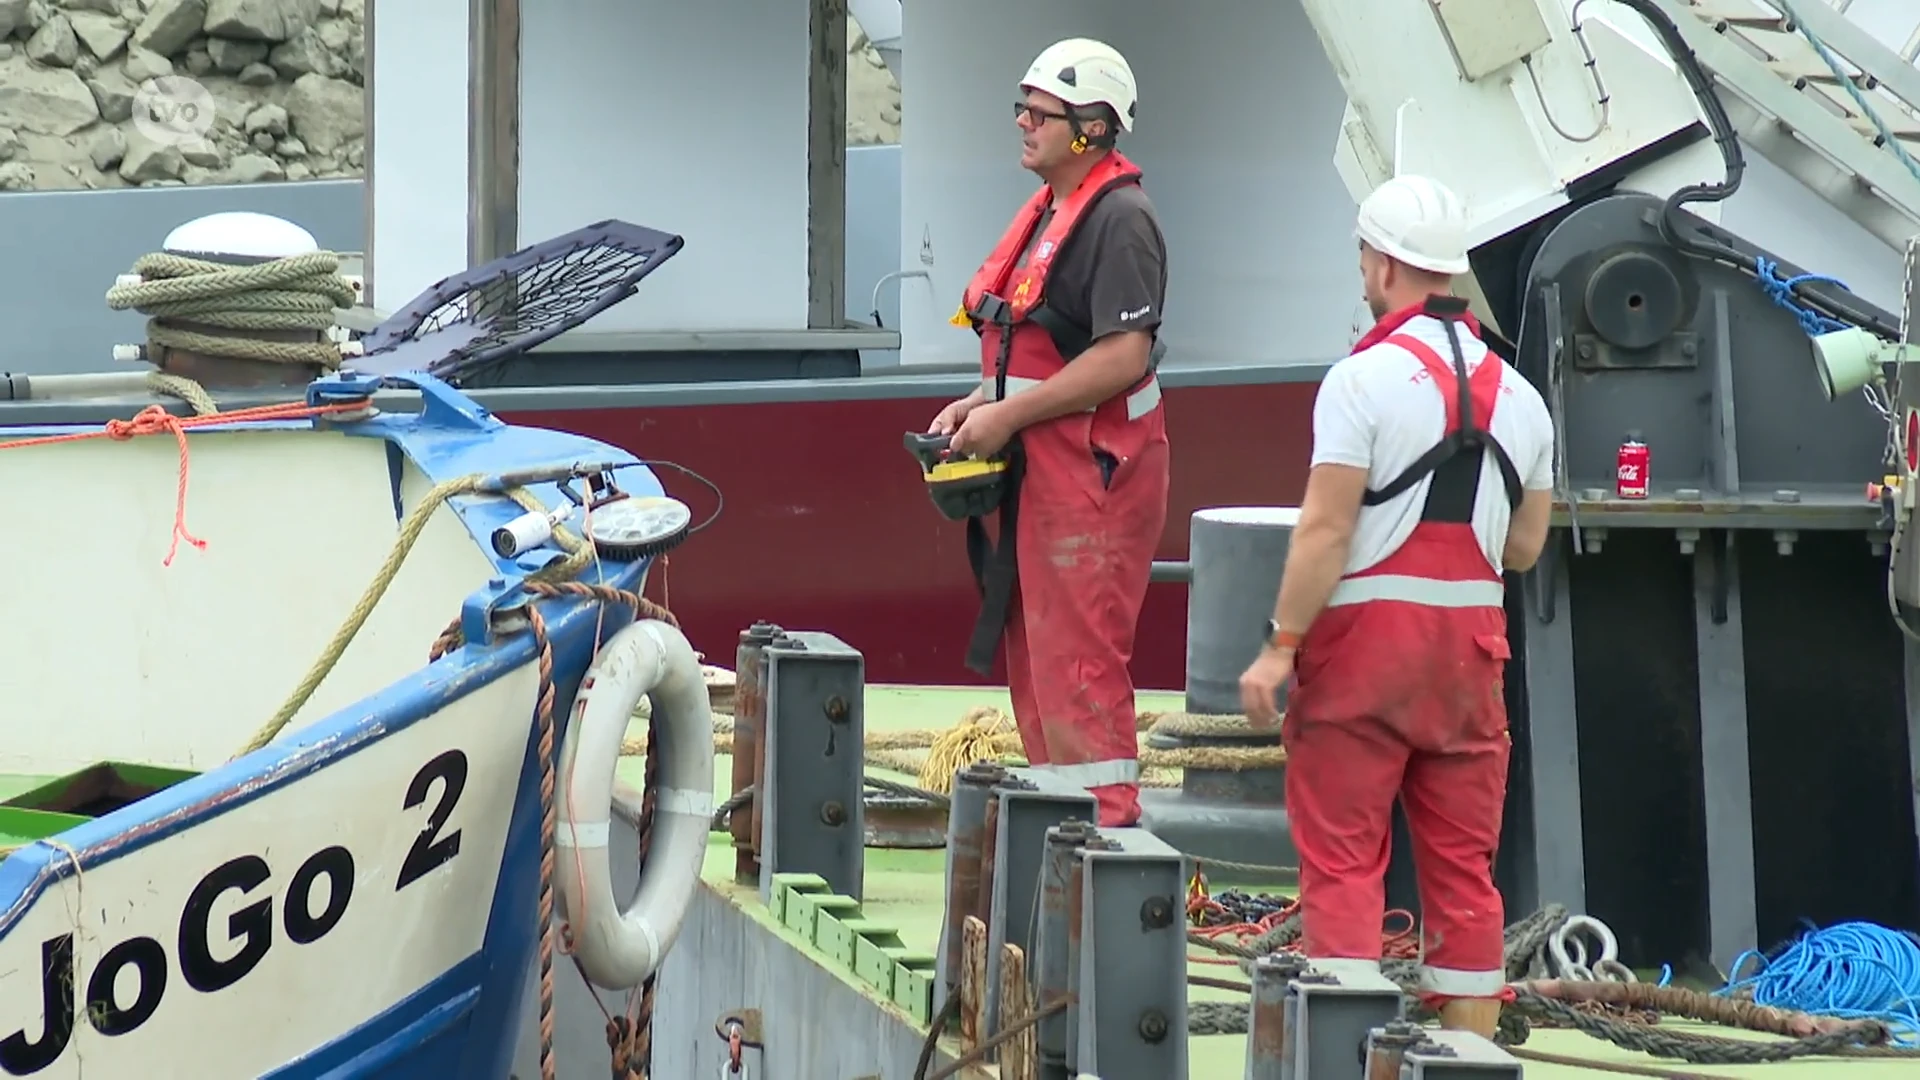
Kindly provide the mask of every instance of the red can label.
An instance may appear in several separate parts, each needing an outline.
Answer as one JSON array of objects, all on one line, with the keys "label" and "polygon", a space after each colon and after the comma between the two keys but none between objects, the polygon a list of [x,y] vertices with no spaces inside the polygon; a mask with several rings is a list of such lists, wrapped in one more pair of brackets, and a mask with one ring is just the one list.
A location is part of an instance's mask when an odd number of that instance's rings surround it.
[{"label": "red can label", "polygon": [[1650,478],[1650,449],[1645,443],[1629,440],[1622,443],[1617,455],[1616,497],[1623,499],[1644,499],[1648,497]]}]

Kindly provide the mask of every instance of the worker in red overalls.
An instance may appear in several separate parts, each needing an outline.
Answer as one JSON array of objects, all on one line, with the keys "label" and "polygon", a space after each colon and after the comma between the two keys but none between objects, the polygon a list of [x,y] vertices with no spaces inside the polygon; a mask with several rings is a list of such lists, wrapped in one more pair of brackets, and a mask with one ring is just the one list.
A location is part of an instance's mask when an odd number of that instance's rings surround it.
[{"label": "worker in red overalls", "polygon": [[1090,39],[1068,39],[1041,52],[1024,77],[1014,116],[1024,139],[1021,165],[1044,180],[966,287],[955,322],[979,333],[983,385],[940,411],[928,430],[951,435],[951,453],[1010,459],[997,546],[989,542],[981,518],[969,519],[969,546],[984,598],[967,663],[985,675],[1003,638],[1014,713],[1028,760],[1095,794],[1101,826],[1133,825],[1140,817],[1134,692],[1128,669],[1138,617],[1166,512],[1170,455],[1155,366],[1166,279],[1165,242],[1135,166],[1113,148],[1118,134],[1134,130],[1136,87],[1129,65],[1115,49]]},{"label": "worker in red overalls", "polygon": [[1501,827],[1510,746],[1502,690],[1508,657],[1502,571],[1532,567],[1544,545],[1549,523],[1554,430],[1537,390],[1483,344],[1466,303],[1451,296],[1451,277],[1469,272],[1464,206],[1452,191],[1429,179],[1402,175],[1385,183],[1361,204],[1357,230],[1366,299],[1378,323],[1323,380],[1314,407],[1314,445],[1308,483],[1264,649],[1241,679],[1244,709],[1256,725],[1275,722],[1277,691],[1295,678],[1281,734],[1288,754],[1286,808],[1298,852],[1305,954],[1331,973],[1355,966],[1379,970],[1392,804],[1399,797],[1410,828],[1424,918],[1421,990],[1446,1025],[1492,1037],[1504,997],[1503,910],[1491,871]]}]

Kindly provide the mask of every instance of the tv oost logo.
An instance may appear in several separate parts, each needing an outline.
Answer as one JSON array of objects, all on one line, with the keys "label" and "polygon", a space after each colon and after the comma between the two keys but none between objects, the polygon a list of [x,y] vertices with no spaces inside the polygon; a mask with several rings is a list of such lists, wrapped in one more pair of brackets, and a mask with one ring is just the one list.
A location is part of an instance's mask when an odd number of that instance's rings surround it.
[{"label": "tv oost logo", "polygon": [[144,138],[163,146],[192,146],[204,141],[214,122],[216,113],[215,102],[206,87],[193,78],[177,75],[169,75],[146,80],[137,88],[132,105],[133,126]]}]

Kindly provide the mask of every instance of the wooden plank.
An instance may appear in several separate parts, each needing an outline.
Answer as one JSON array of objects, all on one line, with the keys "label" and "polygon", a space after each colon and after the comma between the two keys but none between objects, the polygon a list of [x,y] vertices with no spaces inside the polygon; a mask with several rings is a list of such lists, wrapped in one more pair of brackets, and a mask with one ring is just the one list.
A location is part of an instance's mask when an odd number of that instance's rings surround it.
[{"label": "wooden plank", "polygon": [[[1004,1031],[1028,1017],[1035,1006],[1024,953],[1016,944],[1003,944],[1001,952],[1000,1011],[998,1030]],[[999,1053],[1000,1080],[1038,1080],[1037,1027],[1030,1026],[1001,1046]]]},{"label": "wooden plank", "polygon": [[963,925],[962,965],[958,989],[961,996],[960,1011],[960,1042],[963,1052],[972,1052],[986,1037],[986,967],[988,934],[986,924],[976,916],[968,916]]},{"label": "wooden plank", "polygon": [[808,283],[807,316],[809,329],[839,329],[846,326],[845,244],[846,222],[846,73],[848,0],[809,0],[810,32],[808,87]]}]

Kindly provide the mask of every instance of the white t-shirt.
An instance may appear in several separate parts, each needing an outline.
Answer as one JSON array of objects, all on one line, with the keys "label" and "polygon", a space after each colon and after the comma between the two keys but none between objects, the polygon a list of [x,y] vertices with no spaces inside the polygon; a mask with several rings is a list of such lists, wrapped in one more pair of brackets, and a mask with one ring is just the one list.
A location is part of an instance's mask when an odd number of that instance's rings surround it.
[{"label": "white t-shirt", "polygon": [[[1404,349],[1382,342],[1336,363],[1321,382],[1315,402],[1312,465],[1333,464],[1369,469],[1368,489],[1383,489],[1445,435],[1446,405],[1421,361]],[[1469,373],[1489,358],[1504,367],[1490,431],[1511,459],[1527,491],[1552,488],[1554,436],[1550,413],[1534,386],[1462,328],[1459,338]],[[1361,508],[1345,572],[1351,574],[1376,565],[1402,546],[1420,520],[1432,481],[1431,474],[1388,502]],[[1500,569],[1512,511],[1498,462],[1489,453],[1483,459],[1472,519],[1473,530],[1491,566]],[[1421,314],[1407,321],[1397,332],[1423,341],[1451,367],[1453,357],[1443,322]]]}]

